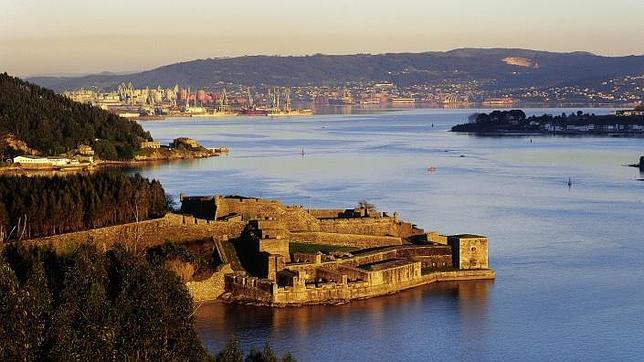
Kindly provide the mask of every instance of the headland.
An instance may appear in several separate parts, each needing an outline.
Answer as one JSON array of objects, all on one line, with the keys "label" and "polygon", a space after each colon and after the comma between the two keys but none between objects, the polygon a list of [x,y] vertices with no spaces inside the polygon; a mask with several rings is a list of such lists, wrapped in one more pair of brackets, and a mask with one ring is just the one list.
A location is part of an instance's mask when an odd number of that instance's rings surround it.
[{"label": "headland", "polygon": [[[448,236],[435,232],[426,232],[409,222],[400,219],[399,214],[377,211],[370,203],[362,202],[358,207],[345,209],[311,209],[296,205],[284,205],[280,201],[237,196],[182,196],[180,211],[158,219],[35,239],[30,242],[52,245],[56,250],[66,250],[89,240],[106,249],[115,242],[136,239],[140,248],[152,248],[167,245],[168,241],[189,249],[197,256],[189,258],[171,257],[166,261],[183,279],[195,302],[218,299],[224,302],[280,307],[314,304],[337,304],[394,293],[407,289],[442,281],[495,279],[495,271],[489,268],[488,240],[485,236],[465,234]],[[215,261],[205,271],[190,261],[199,258]]]},{"label": "headland", "polygon": [[43,156],[31,150],[25,154],[14,157],[0,166],[0,174],[45,175],[51,173],[71,173],[91,171],[110,166],[132,166],[146,163],[204,158],[221,156],[229,154],[229,149],[225,147],[208,148],[204,147],[195,140],[187,137],[175,138],[169,145],[162,145],[157,141],[141,141],[139,148],[131,160],[104,160],[96,158],[94,149],[87,145],[82,145],[64,154],[56,156]]},{"label": "headland", "polygon": [[497,136],[555,135],[574,136],[599,136],[622,137],[644,137],[644,110],[638,108],[631,110],[623,110],[607,115],[586,114],[581,111],[576,113],[556,115],[545,114],[540,116],[527,117],[525,113],[521,110],[494,111],[490,113],[477,113],[469,116],[469,122],[452,127],[451,131],[473,133],[478,135]]}]

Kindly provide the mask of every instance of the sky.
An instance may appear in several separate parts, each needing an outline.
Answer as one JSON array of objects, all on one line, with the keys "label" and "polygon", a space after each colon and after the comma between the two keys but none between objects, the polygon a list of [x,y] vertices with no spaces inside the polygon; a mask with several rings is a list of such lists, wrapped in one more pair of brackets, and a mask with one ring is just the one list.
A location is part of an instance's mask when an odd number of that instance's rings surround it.
[{"label": "sky", "polygon": [[509,47],[567,52],[572,51],[588,51],[606,56],[644,54],[644,0],[531,0],[444,0],[440,1],[426,0],[208,0],[108,0],[0,0],[0,71],[20,76],[51,74],[78,74],[108,71],[116,72],[139,71],[177,62],[203,58],[264,54],[272,55],[339,54],[436,51],[468,47]]}]

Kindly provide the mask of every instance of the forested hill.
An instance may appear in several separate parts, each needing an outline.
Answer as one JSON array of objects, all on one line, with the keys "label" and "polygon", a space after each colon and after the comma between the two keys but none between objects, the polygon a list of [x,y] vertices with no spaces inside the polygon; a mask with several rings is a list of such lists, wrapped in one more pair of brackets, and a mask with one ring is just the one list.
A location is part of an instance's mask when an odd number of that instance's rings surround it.
[{"label": "forested hill", "polygon": [[144,131],[140,125],[135,122],[124,119],[99,108],[74,102],[50,90],[5,74],[0,74],[0,136],[8,133],[45,155],[55,155],[66,152],[77,147],[81,144],[87,144],[95,148],[98,158],[112,160],[131,160],[142,139],[151,139],[150,134]]},{"label": "forested hill", "polygon": [[556,85],[576,85],[622,75],[644,74],[644,55],[616,57],[606,57],[584,52],[559,53],[520,49],[458,49],[444,52],[337,55],[285,56],[249,56],[230,58],[202,59],[173,64],[142,72],[127,75],[99,74],[80,77],[33,77],[31,81],[58,91],[95,86],[103,90],[115,89],[122,82],[131,82],[138,87],[171,87],[177,84],[185,87],[208,88],[221,82],[248,85],[300,86],[309,85],[340,85],[346,82],[361,81],[393,82],[400,86],[448,81],[479,81],[494,89],[525,87],[546,87]]}]

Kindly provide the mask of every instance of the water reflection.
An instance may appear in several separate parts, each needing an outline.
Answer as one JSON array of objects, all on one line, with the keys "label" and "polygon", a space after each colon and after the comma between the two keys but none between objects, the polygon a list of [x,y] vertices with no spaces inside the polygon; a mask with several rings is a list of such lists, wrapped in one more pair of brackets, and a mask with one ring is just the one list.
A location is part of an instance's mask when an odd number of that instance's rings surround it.
[{"label": "water reflection", "polygon": [[[474,360],[531,359],[595,359],[600,352],[621,360],[643,355],[641,320],[632,316],[644,313],[644,288],[640,287],[644,273],[642,239],[644,232],[644,195],[639,170],[622,166],[642,154],[641,139],[537,137],[488,138],[472,137],[447,132],[452,124],[464,121],[473,110],[413,110],[362,115],[326,115],[278,120],[238,117],[233,120],[168,120],[144,124],[155,138],[165,142],[181,135],[190,135],[206,146],[228,145],[232,152],[226,157],[141,169],[143,175],[160,180],[169,194],[239,194],[269,197],[316,207],[345,208],[365,198],[383,209],[393,211],[429,230],[435,229],[446,233],[475,232],[491,236],[491,261],[500,278],[496,283],[458,283],[458,287],[441,284],[342,306],[278,310],[215,304],[202,307],[198,323],[203,341],[216,351],[233,331],[249,346],[270,338],[280,351],[293,351],[300,360],[418,360],[441,359]],[[527,115],[578,111],[558,109],[533,109]],[[574,183],[571,192],[565,184],[570,177]],[[428,166],[437,166],[437,172],[427,173]]]},{"label": "water reflection", "polygon": [[[487,329],[489,295],[493,286],[493,281],[468,281],[439,283],[409,290],[393,295],[373,298],[336,306],[311,306],[273,309],[264,307],[233,305],[216,302],[207,303],[201,306],[196,314],[196,326],[202,338],[211,350],[217,351],[233,333],[237,335],[246,349],[253,345],[261,345],[265,339],[270,339],[278,351],[291,351],[297,356],[305,356],[321,359],[348,338],[360,337],[366,340],[383,340],[392,335],[392,328],[401,328],[411,331],[425,331],[416,335],[423,337],[418,340],[428,348],[438,339],[431,337],[440,330],[431,327],[433,323],[448,318],[460,330],[462,337],[474,340]],[[472,347],[478,350],[484,346]],[[409,321],[401,324],[400,320]]]}]

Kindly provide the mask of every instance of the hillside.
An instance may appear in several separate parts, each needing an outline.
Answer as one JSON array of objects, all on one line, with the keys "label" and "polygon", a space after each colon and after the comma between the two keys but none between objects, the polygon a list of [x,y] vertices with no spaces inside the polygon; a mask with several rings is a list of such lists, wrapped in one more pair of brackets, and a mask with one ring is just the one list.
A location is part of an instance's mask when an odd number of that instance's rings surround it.
[{"label": "hillside", "polygon": [[587,80],[605,79],[609,77],[631,74],[644,74],[644,56],[606,57],[583,52],[558,53],[519,49],[459,49],[445,52],[338,55],[288,56],[248,56],[232,58],[203,59],[173,64],[142,72],[125,75],[103,74],[78,77],[34,77],[31,81],[59,91],[94,86],[104,89],[114,89],[122,82],[131,82],[139,87],[168,87],[176,85],[210,88],[219,82],[249,85],[261,85],[298,86],[310,84],[319,85],[331,85],[354,81],[390,81],[402,86],[413,84],[439,82],[445,80],[474,80],[487,82],[489,89],[513,88],[529,86],[542,87],[582,83]]},{"label": "hillside", "polygon": [[[99,108],[74,102],[52,91],[5,74],[0,74],[0,137],[0,153],[6,157],[15,155],[18,151],[9,143],[1,141],[9,138],[17,140],[42,154],[47,155],[55,155],[66,152],[77,147],[81,144],[88,144],[94,148],[99,158],[110,160],[129,160],[133,158],[141,139],[151,139],[150,134],[146,132],[135,122],[124,119]],[[7,134],[13,135],[7,138]]]}]

